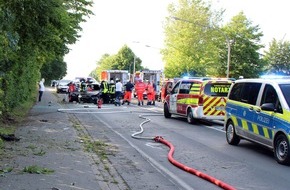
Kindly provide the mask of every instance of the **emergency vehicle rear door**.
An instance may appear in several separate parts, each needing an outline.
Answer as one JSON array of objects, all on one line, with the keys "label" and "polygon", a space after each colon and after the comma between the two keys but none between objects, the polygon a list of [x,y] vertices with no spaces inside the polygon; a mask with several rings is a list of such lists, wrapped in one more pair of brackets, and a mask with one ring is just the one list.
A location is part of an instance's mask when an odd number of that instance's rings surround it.
[{"label": "emergency vehicle rear door", "polygon": [[180,86],[180,82],[178,82],[174,87],[171,92],[170,95],[170,112],[172,113],[176,113],[177,111],[177,97],[179,90]]}]

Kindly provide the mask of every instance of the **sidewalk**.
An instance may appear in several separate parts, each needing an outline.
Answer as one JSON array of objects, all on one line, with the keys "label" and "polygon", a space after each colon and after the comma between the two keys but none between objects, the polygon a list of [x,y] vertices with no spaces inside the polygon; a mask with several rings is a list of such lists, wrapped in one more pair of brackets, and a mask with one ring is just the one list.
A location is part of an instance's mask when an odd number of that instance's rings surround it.
[{"label": "sidewalk", "polygon": [[[12,169],[12,171],[0,175],[0,190],[100,190],[111,189],[106,185],[105,180],[99,179],[99,172],[89,154],[84,151],[77,134],[71,123],[68,115],[57,111],[62,106],[56,96],[49,91],[53,88],[47,88],[43,96],[42,102],[37,102],[31,110],[25,122],[21,124],[16,131],[15,136],[21,139],[16,142],[7,142],[4,157],[0,155],[0,170]],[[24,167],[34,166],[37,168],[46,168],[53,171],[52,173],[40,174],[23,172]]]}]

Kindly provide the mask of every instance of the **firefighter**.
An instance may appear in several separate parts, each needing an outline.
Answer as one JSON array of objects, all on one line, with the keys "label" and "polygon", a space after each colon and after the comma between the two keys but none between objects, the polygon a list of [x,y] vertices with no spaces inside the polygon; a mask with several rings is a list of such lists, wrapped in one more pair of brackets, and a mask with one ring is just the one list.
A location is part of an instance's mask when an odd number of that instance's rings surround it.
[{"label": "firefighter", "polygon": [[132,91],[134,87],[135,86],[131,83],[130,79],[124,86],[125,86],[125,93],[123,101],[124,102],[122,103],[123,105],[126,101],[128,105],[130,104],[132,96]]},{"label": "firefighter", "polygon": [[110,98],[109,99],[110,103],[114,103],[115,101],[115,95],[116,87],[115,83],[113,79],[112,78],[109,85],[109,89],[108,93],[109,91],[109,96]]},{"label": "firefighter", "polygon": [[86,80],[82,78],[80,81],[81,83],[80,87],[81,85],[81,90],[79,91],[83,92],[86,91]]},{"label": "firefighter", "polygon": [[141,104],[144,105],[143,93],[145,92],[146,88],[146,86],[140,78],[137,83],[135,85],[135,89],[137,93],[138,105],[139,107]]},{"label": "firefighter", "polygon": [[109,89],[108,85],[109,86],[107,81],[103,80],[100,85],[101,96],[101,100],[102,99],[104,104],[110,103],[109,102]]}]

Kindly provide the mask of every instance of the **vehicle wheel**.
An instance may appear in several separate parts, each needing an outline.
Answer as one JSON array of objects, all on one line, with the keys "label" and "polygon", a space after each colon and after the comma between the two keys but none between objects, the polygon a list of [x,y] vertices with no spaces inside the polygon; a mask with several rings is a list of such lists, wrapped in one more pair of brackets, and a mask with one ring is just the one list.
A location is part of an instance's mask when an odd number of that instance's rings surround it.
[{"label": "vehicle wheel", "polygon": [[165,103],[164,106],[164,117],[166,118],[170,118],[171,116],[171,112],[170,114],[169,109],[167,103]]},{"label": "vehicle wheel", "polygon": [[240,141],[240,137],[237,135],[236,134],[233,122],[231,121],[229,121],[226,126],[226,136],[227,142],[231,145],[238,145]]},{"label": "vehicle wheel", "polygon": [[276,160],[279,164],[288,165],[290,164],[289,142],[287,138],[284,134],[279,134],[274,143],[274,155]]},{"label": "vehicle wheel", "polygon": [[194,124],[195,123],[195,119],[193,118],[193,114],[191,109],[188,109],[187,116],[187,122],[190,124]]}]

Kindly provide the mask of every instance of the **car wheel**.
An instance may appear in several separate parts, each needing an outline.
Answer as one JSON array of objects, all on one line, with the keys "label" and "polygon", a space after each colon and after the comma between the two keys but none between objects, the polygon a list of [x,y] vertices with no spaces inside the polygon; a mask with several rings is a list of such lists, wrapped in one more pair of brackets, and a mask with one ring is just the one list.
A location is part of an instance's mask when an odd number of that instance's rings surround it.
[{"label": "car wheel", "polygon": [[279,134],[274,143],[274,155],[276,160],[279,164],[288,165],[290,164],[289,142],[287,138],[284,134]]},{"label": "car wheel", "polygon": [[171,112],[170,114],[169,109],[167,103],[165,103],[164,106],[164,117],[166,118],[170,118],[171,116]]},{"label": "car wheel", "polygon": [[187,122],[190,124],[194,124],[195,123],[195,119],[193,118],[193,114],[191,109],[188,109],[187,116]]},{"label": "car wheel", "polygon": [[238,145],[240,141],[240,137],[237,135],[236,134],[233,122],[232,121],[228,121],[227,125],[226,126],[226,137],[228,144],[233,145]]}]

